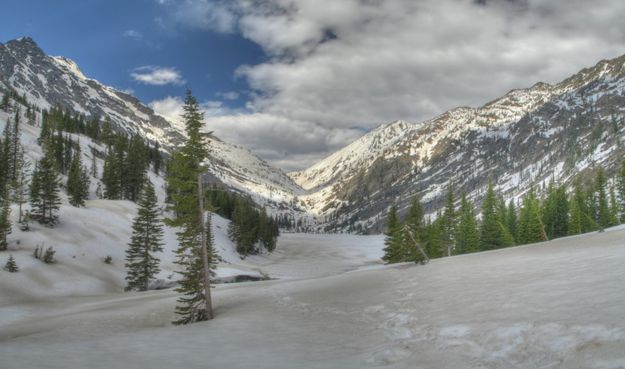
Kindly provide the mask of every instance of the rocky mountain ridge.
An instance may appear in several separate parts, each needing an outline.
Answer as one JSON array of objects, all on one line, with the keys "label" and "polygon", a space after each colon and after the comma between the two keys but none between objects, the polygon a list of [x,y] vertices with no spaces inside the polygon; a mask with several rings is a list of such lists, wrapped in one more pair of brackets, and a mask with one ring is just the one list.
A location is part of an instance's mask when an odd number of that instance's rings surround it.
[{"label": "rocky mountain ridge", "polygon": [[[295,218],[305,218],[319,230],[376,232],[382,229],[389,203],[396,202],[404,211],[414,196],[418,196],[432,217],[440,207],[443,190],[450,184],[468,193],[470,199],[478,204],[489,178],[495,181],[498,190],[508,199],[518,198],[532,186],[539,186],[552,179],[566,183],[600,165],[613,172],[623,155],[625,92],[625,55],[585,69],[557,84],[538,83],[530,88],[515,90],[478,108],[458,107],[425,122],[397,121],[378,127],[352,143],[305,170],[287,175],[244,148],[212,138],[209,170],[214,181],[251,196],[260,204]],[[47,56],[29,37],[0,44],[0,89],[12,89],[43,110],[55,105],[89,116],[107,117],[119,130],[140,134],[149,140],[160,143],[166,150],[175,147],[183,137],[183,127],[161,116],[132,96],[86,77],[75,63],[67,58]]]}]

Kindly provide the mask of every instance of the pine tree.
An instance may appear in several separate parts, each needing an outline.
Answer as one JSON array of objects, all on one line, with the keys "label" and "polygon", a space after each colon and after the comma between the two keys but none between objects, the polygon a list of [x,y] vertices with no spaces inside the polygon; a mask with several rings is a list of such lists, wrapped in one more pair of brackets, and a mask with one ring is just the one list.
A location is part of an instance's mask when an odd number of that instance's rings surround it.
[{"label": "pine tree", "polygon": [[114,145],[109,148],[103,169],[102,182],[104,186],[104,194],[106,199],[123,199],[125,184],[124,169],[127,156],[126,151],[127,143],[125,138],[119,135],[114,141]]},{"label": "pine tree", "polygon": [[5,174],[6,176],[5,181],[8,183],[14,183],[17,175],[16,160],[17,162],[17,155],[19,144],[19,133],[16,122],[8,120],[5,126],[4,131],[3,159],[6,160],[5,167]]},{"label": "pine tree", "polygon": [[13,200],[18,206],[18,222],[24,222],[25,220],[23,214],[23,206],[27,201],[29,192],[30,176],[30,171],[31,163],[25,157],[23,148],[20,144],[16,163],[17,165],[17,177],[13,185]]},{"label": "pine tree", "polygon": [[66,186],[70,204],[76,207],[81,207],[85,205],[85,201],[88,197],[89,191],[89,176],[86,168],[82,165],[81,154],[79,148],[73,156],[71,164],[68,173],[67,183]]},{"label": "pine tree", "polygon": [[607,196],[606,187],[606,180],[604,171],[602,167],[599,167],[595,179],[596,203],[596,218],[595,220],[602,230],[603,229],[610,226],[610,214]]},{"label": "pine tree", "polygon": [[618,200],[620,216],[620,222],[625,224],[625,159],[621,162],[621,166],[617,178],[617,184]]},{"label": "pine tree", "polygon": [[9,272],[14,273],[19,271],[19,269],[15,260],[12,255],[9,255],[9,258],[6,263],[4,267],[5,270]]},{"label": "pine tree", "polygon": [[443,220],[442,213],[439,212],[435,221],[429,223],[426,227],[426,231],[427,235],[425,244],[425,248],[427,255],[431,258],[439,258],[444,256],[443,238],[444,224]]},{"label": "pine tree", "polygon": [[480,240],[475,213],[473,207],[466,197],[466,193],[464,191],[461,196],[461,202],[459,212],[459,216],[458,225],[456,231],[456,243],[457,253],[460,254],[469,253],[479,251],[480,244]]},{"label": "pine tree", "polygon": [[147,150],[140,136],[138,135],[133,135],[128,144],[127,154],[125,158],[123,170],[124,176],[123,186],[124,198],[134,202],[136,202],[142,187],[145,180],[147,165]]},{"label": "pine tree", "polygon": [[454,200],[453,186],[449,183],[445,199],[445,206],[443,214],[443,245],[446,256],[451,256],[453,252],[455,242],[455,238],[456,214]]},{"label": "pine tree", "polygon": [[385,233],[385,241],[384,256],[381,258],[387,263],[395,263],[403,261],[404,256],[403,241],[403,235],[401,231],[401,223],[398,216],[396,205],[392,203],[387,216],[387,229]]},{"label": "pine tree", "polygon": [[154,278],[160,270],[159,265],[160,260],[153,254],[163,251],[163,229],[160,221],[156,195],[153,187],[148,179],[144,185],[138,205],[139,206],[138,213],[133,222],[133,232],[126,253],[127,285],[126,290],[132,290],[147,291],[150,280]]},{"label": "pine tree", "polygon": [[568,229],[569,235],[574,235],[583,233],[584,227],[584,214],[583,214],[578,201],[573,197],[570,203],[570,214],[569,225]]},{"label": "pine tree", "polygon": [[532,189],[523,200],[523,206],[520,213],[519,230],[519,244],[525,244],[545,241],[548,239],[543,224],[538,201]]},{"label": "pine tree", "polygon": [[[425,246],[427,237],[423,216],[423,210],[419,200],[416,196],[413,200],[408,212],[406,219],[406,225],[412,234],[415,242],[419,243],[421,247]],[[416,248],[411,237],[405,234],[404,239],[404,258],[407,261],[411,261],[418,262],[423,261],[423,256]]]},{"label": "pine tree", "polygon": [[615,191],[613,186],[611,187],[610,188],[609,197],[610,201],[609,208],[609,212],[610,226],[613,226],[619,224],[618,207]]},{"label": "pine tree", "polygon": [[516,243],[518,239],[518,218],[515,205],[513,200],[511,199],[508,204],[507,211],[506,219],[507,227],[511,236],[512,236]]},{"label": "pine tree", "polygon": [[10,217],[10,213],[11,211],[9,197],[7,190],[6,189],[1,201],[2,203],[0,210],[0,251],[7,250],[8,246],[7,236],[12,232],[12,227]]},{"label": "pine tree", "polygon": [[198,205],[206,194],[199,190],[201,183],[202,162],[207,158],[208,154],[202,140],[200,129],[202,125],[203,115],[196,100],[189,90],[185,101],[183,118],[186,126],[187,140],[179,151],[173,153],[168,172],[167,178],[172,210],[176,217],[167,221],[173,226],[177,226],[180,230],[177,234],[179,245],[176,251],[177,258],[176,263],[182,268],[178,272],[181,276],[179,287],[175,290],[183,295],[179,297],[176,312],[180,317],[174,324],[186,324],[213,318],[210,300],[210,290],[206,290],[202,282],[211,276],[204,274],[204,262],[207,261],[210,266],[214,267],[216,255],[208,237],[206,258],[204,258],[202,241],[206,229],[210,229],[210,218],[204,220],[204,209],[199,209]]},{"label": "pine tree", "polygon": [[32,216],[42,224],[52,226],[58,222],[58,212],[60,204],[59,189],[59,178],[52,153],[48,148],[44,147],[44,157],[40,160],[33,175],[31,186],[31,200]]},{"label": "pine tree", "polygon": [[482,202],[482,219],[480,231],[480,246],[481,250],[489,250],[498,248],[503,246],[504,242],[501,225],[498,218],[497,205],[497,199],[494,190],[494,186],[491,180],[489,182],[487,192]]},{"label": "pine tree", "polygon": [[240,198],[236,200],[231,222],[228,231],[230,238],[237,245],[237,251],[242,255],[248,255],[256,252],[256,244],[260,237],[260,233],[259,229],[260,223],[260,218],[258,213],[250,203],[246,200]]},{"label": "pine tree", "polygon": [[568,234],[569,216],[569,202],[566,193],[566,188],[562,185],[556,186],[552,181],[548,188],[546,197],[543,203],[542,212],[543,222],[547,236],[550,239],[566,236]]}]

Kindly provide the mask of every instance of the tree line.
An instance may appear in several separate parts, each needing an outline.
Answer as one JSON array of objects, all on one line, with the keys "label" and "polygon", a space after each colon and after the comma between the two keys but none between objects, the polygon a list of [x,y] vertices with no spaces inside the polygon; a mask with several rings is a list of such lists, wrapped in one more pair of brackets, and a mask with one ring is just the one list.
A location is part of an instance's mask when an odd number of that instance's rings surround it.
[{"label": "tree line", "polygon": [[416,241],[423,247],[430,258],[434,258],[489,250],[544,241],[556,238],[599,230],[625,222],[625,160],[619,171],[610,184],[602,167],[597,168],[594,179],[585,184],[579,178],[568,191],[566,186],[552,181],[542,190],[531,189],[516,203],[512,200],[505,202],[503,196],[495,192],[494,185],[490,180],[480,208],[481,216],[478,220],[476,207],[469,201],[466,193],[462,191],[458,201],[453,186],[448,186],[445,196],[445,207],[436,214],[435,220],[425,218],[419,199],[414,199],[403,221],[399,217],[397,208],[394,204],[389,207],[383,260],[388,263],[420,261],[422,257],[407,233],[407,228],[414,236]]},{"label": "tree line", "polygon": [[207,190],[207,197],[214,212],[231,221],[229,225],[228,232],[229,237],[236,245],[237,252],[242,255],[256,254],[261,253],[263,249],[269,252],[274,251],[279,235],[279,223],[277,219],[268,215],[264,208],[258,209],[255,203],[251,200],[235,193],[223,190],[214,190]]}]

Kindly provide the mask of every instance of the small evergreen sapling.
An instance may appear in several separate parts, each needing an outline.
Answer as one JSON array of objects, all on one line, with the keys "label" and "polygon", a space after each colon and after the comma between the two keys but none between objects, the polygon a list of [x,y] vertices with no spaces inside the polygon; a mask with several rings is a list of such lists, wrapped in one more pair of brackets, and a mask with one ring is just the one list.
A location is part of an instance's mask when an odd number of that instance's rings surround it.
[{"label": "small evergreen sapling", "polygon": [[11,254],[9,257],[9,258],[4,267],[5,270],[9,272],[14,273],[19,271],[19,269],[15,260]]}]

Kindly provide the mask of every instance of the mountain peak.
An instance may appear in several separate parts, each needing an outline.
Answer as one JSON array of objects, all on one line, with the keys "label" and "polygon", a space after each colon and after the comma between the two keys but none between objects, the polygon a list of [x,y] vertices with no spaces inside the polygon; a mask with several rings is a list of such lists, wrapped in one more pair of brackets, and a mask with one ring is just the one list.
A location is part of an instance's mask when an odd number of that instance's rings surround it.
[{"label": "mountain peak", "polygon": [[24,36],[9,41],[5,44],[8,46],[14,46],[25,47],[23,46],[38,48],[39,50],[39,47],[35,41],[34,40],[34,39],[29,36]]},{"label": "mountain peak", "polygon": [[14,55],[19,55],[22,59],[29,55],[35,57],[42,58],[46,56],[44,52],[30,36],[25,36],[12,40],[8,41],[4,46]]}]

